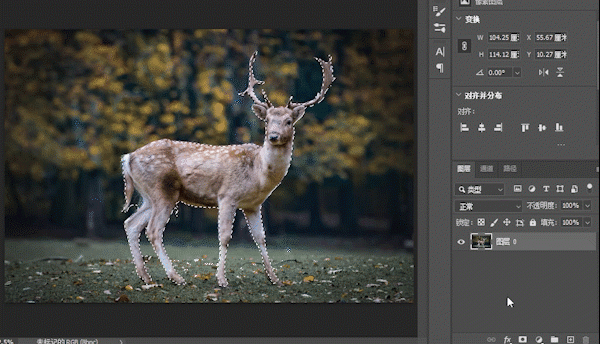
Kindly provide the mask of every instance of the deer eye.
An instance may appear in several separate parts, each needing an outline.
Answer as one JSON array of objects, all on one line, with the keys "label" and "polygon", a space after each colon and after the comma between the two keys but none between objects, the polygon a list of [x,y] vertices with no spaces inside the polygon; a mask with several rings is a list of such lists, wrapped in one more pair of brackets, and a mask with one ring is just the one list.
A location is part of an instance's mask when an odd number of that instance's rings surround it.
[{"label": "deer eye", "polygon": [[292,124],[292,120],[290,119],[289,118],[286,122],[286,126],[287,124],[288,126]]}]

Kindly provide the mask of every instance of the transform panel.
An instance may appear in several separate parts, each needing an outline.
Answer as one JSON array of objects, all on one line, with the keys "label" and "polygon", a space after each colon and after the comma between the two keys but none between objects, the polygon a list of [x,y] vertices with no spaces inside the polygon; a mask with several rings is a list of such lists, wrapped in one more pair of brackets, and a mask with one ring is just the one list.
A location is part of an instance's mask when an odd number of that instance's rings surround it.
[{"label": "transform panel", "polygon": [[454,343],[598,343],[598,223],[598,2],[552,2],[496,0],[457,0],[452,2],[450,22],[445,23],[449,37],[450,61],[443,61],[451,76],[452,194],[452,330]]}]

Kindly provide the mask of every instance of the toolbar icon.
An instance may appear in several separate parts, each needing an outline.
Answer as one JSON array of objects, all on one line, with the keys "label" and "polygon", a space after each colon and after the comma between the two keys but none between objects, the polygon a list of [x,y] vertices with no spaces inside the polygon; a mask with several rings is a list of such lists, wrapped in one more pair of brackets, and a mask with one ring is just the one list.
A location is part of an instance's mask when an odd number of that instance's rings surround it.
[{"label": "toolbar icon", "polygon": [[437,17],[441,16],[444,12],[446,9],[446,7],[445,7],[440,10],[438,10],[438,6],[433,6],[433,11],[436,12],[435,15]]},{"label": "toolbar icon", "polygon": [[525,132],[529,130],[530,124],[531,123],[521,123],[521,128],[522,132]]},{"label": "toolbar icon", "polygon": [[471,53],[471,39],[458,39],[458,53]]},{"label": "toolbar icon", "polygon": [[497,123],[494,128],[494,131],[497,132],[502,132],[503,130],[503,123]]},{"label": "toolbar icon", "polygon": [[435,56],[440,56],[445,57],[445,47],[441,46],[443,47],[438,47],[436,50]]},{"label": "toolbar icon", "polygon": [[571,187],[571,193],[578,193],[578,185],[573,184]]},{"label": "toolbar icon", "polygon": [[440,74],[443,74],[444,72],[444,64],[442,63],[437,63],[436,65],[436,69],[438,70]]},{"label": "toolbar icon", "polygon": [[542,124],[539,124],[538,127],[539,132],[545,131],[547,129],[546,125]]},{"label": "toolbar icon", "polygon": [[480,123],[478,127],[478,131],[481,132],[485,132],[486,130],[484,123]]},{"label": "toolbar icon", "polygon": [[513,192],[517,193],[521,193],[522,191],[522,185],[518,184],[517,184],[513,186]]},{"label": "toolbar icon", "polygon": [[468,124],[462,123],[460,123],[460,132],[468,132],[469,130],[469,129],[467,125]]},{"label": "toolbar icon", "polygon": [[555,128],[555,132],[564,132],[564,128],[563,125],[559,124],[561,123],[556,123]]},{"label": "toolbar icon", "polygon": [[567,343],[570,344],[574,344],[575,342],[575,337],[573,336],[567,336]]},{"label": "toolbar icon", "polygon": [[529,185],[528,190],[530,193],[531,193],[535,192],[536,188],[535,185]]},{"label": "toolbar icon", "polygon": [[524,344],[528,343],[528,337],[526,336],[520,335],[522,336],[518,336],[518,343],[520,344]]},{"label": "toolbar icon", "polygon": [[549,192],[550,185],[543,185],[544,192],[547,193]]},{"label": "toolbar icon", "polygon": [[559,193],[564,193],[564,185],[556,185],[556,192]]},{"label": "toolbar icon", "polygon": [[437,22],[433,24],[434,28],[434,31],[444,33],[446,32],[446,24],[444,23],[437,23]]}]

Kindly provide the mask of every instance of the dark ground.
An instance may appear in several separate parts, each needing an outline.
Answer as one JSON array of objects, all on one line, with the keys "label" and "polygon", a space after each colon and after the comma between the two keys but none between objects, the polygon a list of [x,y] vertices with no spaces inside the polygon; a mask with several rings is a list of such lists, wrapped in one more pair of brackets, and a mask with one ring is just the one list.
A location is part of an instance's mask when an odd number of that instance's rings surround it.
[{"label": "dark ground", "polygon": [[260,253],[252,242],[232,242],[229,247],[226,268],[229,288],[218,288],[215,276],[218,253],[218,243],[216,238],[199,239],[171,234],[165,241],[166,250],[173,262],[177,271],[188,283],[183,287],[169,281],[150,244],[142,237],[142,253],[148,255],[146,265],[157,286],[149,287],[137,277],[126,240],[96,241],[85,240],[5,239],[5,301],[9,303],[107,303],[120,302],[153,303],[243,302],[260,303],[266,302],[305,303],[354,302],[381,303],[414,302],[414,267],[412,252],[393,248],[382,249],[380,243],[374,246],[373,240],[293,237],[267,237],[267,247],[277,275],[286,286],[280,287],[271,284],[265,275]]}]

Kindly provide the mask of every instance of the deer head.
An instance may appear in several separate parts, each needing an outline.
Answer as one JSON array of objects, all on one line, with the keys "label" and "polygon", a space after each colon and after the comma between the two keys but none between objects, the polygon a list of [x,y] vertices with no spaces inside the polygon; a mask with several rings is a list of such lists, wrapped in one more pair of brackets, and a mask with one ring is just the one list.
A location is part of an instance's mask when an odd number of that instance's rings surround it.
[{"label": "deer head", "polygon": [[254,102],[252,107],[253,111],[257,117],[266,123],[266,129],[265,141],[275,146],[284,145],[291,141],[293,137],[293,125],[304,115],[306,108],[310,107],[322,101],[335,78],[333,74],[332,58],[329,54],[329,60],[327,61],[315,58],[322,67],[323,80],[321,87],[315,98],[307,102],[301,103],[292,102],[291,96],[286,106],[281,106],[275,107],[268,98],[265,91],[262,89],[262,94],[265,101],[261,101],[254,92],[254,86],[264,84],[264,81],[257,80],[254,75],[253,68],[253,64],[256,59],[257,52],[254,52],[249,61],[249,83],[248,88],[239,94],[240,96],[249,95]]}]

